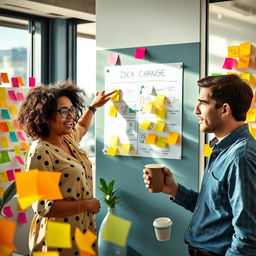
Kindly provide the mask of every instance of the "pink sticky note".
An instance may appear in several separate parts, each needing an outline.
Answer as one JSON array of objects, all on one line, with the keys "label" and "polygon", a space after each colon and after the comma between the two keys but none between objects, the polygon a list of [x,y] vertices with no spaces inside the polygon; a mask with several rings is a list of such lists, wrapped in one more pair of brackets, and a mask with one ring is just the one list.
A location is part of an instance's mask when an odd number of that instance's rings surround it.
[{"label": "pink sticky note", "polygon": [[136,48],[135,55],[133,56],[137,59],[143,59],[145,55],[146,49],[147,48]]},{"label": "pink sticky note", "polygon": [[19,87],[19,85],[17,77],[12,77],[11,79],[12,83],[12,87]]},{"label": "pink sticky note", "polygon": [[6,171],[9,182],[10,181],[16,180],[15,179],[15,178],[13,170],[8,170]]},{"label": "pink sticky note", "polygon": [[33,77],[29,77],[29,87],[35,87],[35,78]]},{"label": "pink sticky note", "polygon": [[119,54],[114,52],[110,52],[109,54],[108,63],[111,64],[115,64],[113,65],[118,64],[120,63],[119,58]]},{"label": "pink sticky note", "polygon": [[222,67],[223,69],[227,69],[232,70],[234,67],[235,69],[236,63],[237,65],[237,60],[232,58],[225,58],[225,59],[224,63]]},{"label": "pink sticky note", "polygon": [[21,141],[25,141],[25,139],[21,131],[18,131],[16,132],[18,137]]},{"label": "pink sticky note", "polygon": [[10,206],[5,206],[3,209],[3,214],[4,212],[5,216],[10,218],[13,217],[13,214]]},{"label": "pink sticky note", "polygon": [[20,172],[21,172],[21,169],[19,168],[14,170],[15,173]]},{"label": "pink sticky note", "polygon": [[14,91],[13,90],[9,90],[11,91],[8,91],[9,98],[14,101],[17,101],[17,98]]},{"label": "pink sticky note", "polygon": [[21,101],[25,100],[24,99],[24,97],[23,93],[19,92],[17,94],[17,99]]},{"label": "pink sticky note", "polygon": [[19,212],[18,214],[18,218],[21,224],[22,223],[27,223],[27,220],[25,212]]},{"label": "pink sticky note", "polygon": [[15,157],[20,164],[24,165],[24,163],[23,159],[19,156],[15,156]]}]

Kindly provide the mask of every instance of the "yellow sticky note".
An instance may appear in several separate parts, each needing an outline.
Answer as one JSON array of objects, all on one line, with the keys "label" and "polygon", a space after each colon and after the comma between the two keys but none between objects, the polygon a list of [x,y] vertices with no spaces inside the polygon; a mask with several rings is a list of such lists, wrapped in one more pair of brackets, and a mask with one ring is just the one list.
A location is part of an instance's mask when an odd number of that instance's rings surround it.
[{"label": "yellow sticky note", "polygon": [[112,146],[117,147],[119,143],[119,136],[114,135],[110,137],[109,145]]},{"label": "yellow sticky note", "polygon": [[250,57],[245,56],[241,56],[238,61],[237,68],[238,69],[248,69],[249,67],[250,61]]},{"label": "yellow sticky note", "polygon": [[247,42],[243,43],[240,43],[239,54],[239,56],[250,56],[251,54],[252,46],[251,42]]},{"label": "yellow sticky note", "polygon": [[102,231],[101,237],[104,239],[119,245],[121,246],[125,246],[126,244],[128,234],[131,226],[131,222],[125,219],[124,219],[112,214],[109,214],[109,216],[106,221],[104,229]]},{"label": "yellow sticky note", "polygon": [[157,121],[155,127],[154,126],[154,131],[159,132],[163,132],[166,124],[166,121]]},{"label": "yellow sticky note", "polygon": [[69,223],[62,223],[49,221],[47,224],[46,240],[47,246],[51,247],[64,248],[70,248],[72,247],[71,238],[71,227]]},{"label": "yellow sticky note", "polygon": [[168,144],[177,144],[178,139],[179,137],[179,133],[175,132],[169,132],[169,135],[167,141]]},{"label": "yellow sticky note", "polygon": [[111,96],[111,101],[115,102],[120,100],[120,89],[113,89],[117,91]]},{"label": "yellow sticky note", "polygon": [[256,128],[255,128],[251,126],[249,126],[249,130],[251,134],[255,139],[256,137]]},{"label": "yellow sticky note", "polygon": [[107,150],[107,154],[106,152],[107,155],[115,156],[117,152],[117,147],[111,146],[109,146]]},{"label": "yellow sticky note", "polygon": [[154,102],[145,102],[143,108],[143,110],[141,111],[148,113],[153,113],[154,112],[153,103]]},{"label": "yellow sticky note", "polygon": [[13,249],[10,248],[5,246],[0,245],[0,255],[3,256],[10,256],[15,254],[12,254]]},{"label": "yellow sticky note", "polygon": [[156,146],[162,148],[166,148],[167,138],[168,137],[162,136],[157,136],[157,139]]},{"label": "yellow sticky note", "polygon": [[139,128],[140,129],[142,129],[147,130],[149,127],[151,123],[151,121],[145,120],[144,120],[140,123]]},{"label": "yellow sticky note", "polygon": [[7,96],[6,98],[6,89],[4,88],[0,88],[0,99],[2,99],[6,100]]},{"label": "yellow sticky note", "polygon": [[162,107],[156,107],[156,116],[154,117],[164,119],[166,118],[166,108]]},{"label": "yellow sticky note", "polygon": [[228,46],[228,57],[231,58],[238,58],[239,56],[239,46]]},{"label": "yellow sticky note", "polygon": [[7,171],[0,171],[0,181],[3,182],[9,182],[8,176],[6,172]]},{"label": "yellow sticky note", "polygon": [[131,144],[122,144],[121,149],[121,154],[128,154],[130,152]]},{"label": "yellow sticky note", "polygon": [[32,205],[32,204],[42,198],[41,197],[40,195],[36,195],[34,196],[23,197],[19,197],[17,198],[19,205],[19,206],[21,210],[25,210]]},{"label": "yellow sticky note", "polygon": [[59,256],[59,252],[55,251],[50,251],[46,252],[33,252],[32,256]]},{"label": "yellow sticky note", "polygon": [[248,122],[255,122],[256,120],[256,109],[254,108],[250,108],[247,113],[246,116],[246,121],[245,119],[246,124]]},{"label": "yellow sticky note", "polygon": [[212,152],[212,148],[207,144],[205,144],[204,147],[204,155],[205,157],[209,157],[210,156]]},{"label": "yellow sticky note", "polygon": [[0,141],[1,141],[2,148],[8,148],[9,147],[8,138],[4,136],[2,137],[0,137]]},{"label": "yellow sticky note", "polygon": [[97,237],[97,236],[88,229],[86,233],[84,234],[81,232],[79,228],[76,228],[75,233],[75,240],[78,247],[81,251],[84,251],[90,253],[92,255],[96,255],[95,251],[91,248],[92,245],[95,241]]},{"label": "yellow sticky note", "polygon": [[165,103],[165,95],[158,94],[155,98],[154,103],[154,105],[164,105]]},{"label": "yellow sticky note", "polygon": [[156,134],[147,134],[146,141],[145,139],[145,144],[155,144],[156,142],[156,138],[157,138]]},{"label": "yellow sticky note", "polygon": [[14,151],[16,156],[22,156],[22,153],[19,145],[14,145]]},{"label": "yellow sticky note", "polygon": [[12,125],[8,120],[6,123],[6,124],[8,128],[9,131],[14,131],[14,129]]},{"label": "yellow sticky note", "polygon": [[4,108],[8,108],[8,104],[6,100],[4,99],[0,99],[0,106]]},{"label": "yellow sticky note", "polygon": [[10,104],[9,109],[13,115],[17,115],[18,113],[17,109],[15,105],[11,105]]},{"label": "yellow sticky note", "polygon": [[117,113],[118,109],[118,106],[112,105],[111,107],[110,105],[109,112],[109,116],[115,117]]},{"label": "yellow sticky note", "polygon": [[5,190],[5,188],[1,186],[0,187],[0,197],[1,199]]},{"label": "yellow sticky note", "polygon": [[28,144],[25,142],[23,141],[20,143],[22,148],[26,150],[30,149],[29,148]]},{"label": "yellow sticky note", "polygon": [[16,250],[16,249],[13,243],[16,226],[16,223],[12,221],[6,219],[0,218],[0,245],[3,246],[7,247],[11,249]]}]

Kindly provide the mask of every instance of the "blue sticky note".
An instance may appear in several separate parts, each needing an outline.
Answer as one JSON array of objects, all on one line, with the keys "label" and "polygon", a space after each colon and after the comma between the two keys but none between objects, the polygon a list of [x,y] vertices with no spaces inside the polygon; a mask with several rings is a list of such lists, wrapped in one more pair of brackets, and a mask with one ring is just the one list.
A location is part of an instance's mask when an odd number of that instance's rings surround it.
[{"label": "blue sticky note", "polygon": [[9,132],[10,136],[12,142],[18,142],[18,140],[15,132]]},{"label": "blue sticky note", "polygon": [[11,119],[9,113],[7,109],[2,109],[1,112],[2,117],[5,119]]}]

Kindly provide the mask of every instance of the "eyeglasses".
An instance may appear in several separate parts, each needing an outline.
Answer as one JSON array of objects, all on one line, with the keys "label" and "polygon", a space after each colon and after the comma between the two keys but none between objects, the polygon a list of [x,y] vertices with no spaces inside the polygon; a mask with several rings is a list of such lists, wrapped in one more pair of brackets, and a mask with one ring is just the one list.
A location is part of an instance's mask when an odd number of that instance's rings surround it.
[{"label": "eyeglasses", "polygon": [[77,109],[74,107],[69,108],[65,107],[64,107],[60,108],[61,109],[55,111],[55,112],[59,112],[62,118],[67,118],[70,114],[70,113],[74,115],[75,117],[77,114]]}]

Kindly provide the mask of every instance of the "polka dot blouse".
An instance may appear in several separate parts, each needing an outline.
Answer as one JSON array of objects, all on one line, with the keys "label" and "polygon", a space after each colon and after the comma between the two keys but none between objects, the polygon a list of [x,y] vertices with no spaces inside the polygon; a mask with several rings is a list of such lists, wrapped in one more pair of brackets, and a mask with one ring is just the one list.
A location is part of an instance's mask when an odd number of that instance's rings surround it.
[{"label": "polka dot blouse", "polygon": [[[65,135],[64,137],[70,148],[74,156],[70,156],[61,149],[54,145],[53,145],[46,141],[37,140],[32,143],[25,157],[25,170],[36,169],[48,171],[62,172],[59,184],[60,189],[65,200],[76,200],[89,199],[93,198],[93,189],[91,164],[85,152],[78,147],[79,139],[78,133],[75,131],[70,135]],[[48,217],[44,217],[49,211],[53,203],[51,200],[41,200],[32,205],[35,214],[32,220],[29,237],[29,247],[31,251],[41,251],[45,252],[50,251],[58,251],[61,256],[70,256],[79,255],[79,251],[74,240],[74,235],[76,227],[80,228],[81,231],[85,233],[89,229],[95,233],[95,221],[93,213],[86,212],[62,218]],[[72,249],[56,248],[52,248],[48,247],[45,239],[46,231],[46,226],[48,221],[53,221],[67,223],[71,223],[71,229]]]}]

